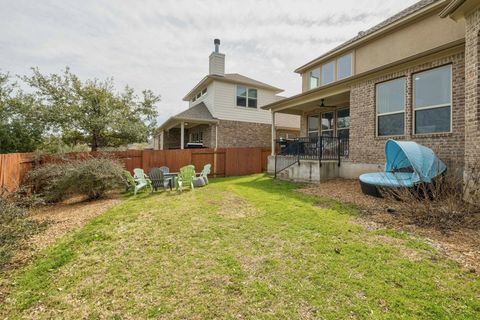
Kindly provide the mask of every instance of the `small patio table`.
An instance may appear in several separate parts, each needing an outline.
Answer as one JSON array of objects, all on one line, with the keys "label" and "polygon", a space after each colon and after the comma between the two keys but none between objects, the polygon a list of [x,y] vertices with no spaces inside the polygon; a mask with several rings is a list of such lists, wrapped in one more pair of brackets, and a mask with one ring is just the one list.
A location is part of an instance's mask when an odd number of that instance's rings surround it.
[{"label": "small patio table", "polygon": [[168,173],[164,173],[164,178],[169,180],[169,185],[171,191],[173,187],[176,183],[177,178],[178,179],[179,172],[170,172]]}]

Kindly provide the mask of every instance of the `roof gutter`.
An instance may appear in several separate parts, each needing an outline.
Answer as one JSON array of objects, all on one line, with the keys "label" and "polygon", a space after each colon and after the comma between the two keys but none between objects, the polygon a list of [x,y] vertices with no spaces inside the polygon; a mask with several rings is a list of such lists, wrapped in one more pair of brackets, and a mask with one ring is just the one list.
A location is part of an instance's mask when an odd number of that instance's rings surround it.
[{"label": "roof gutter", "polygon": [[441,11],[439,15],[441,18],[445,18],[447,17],[456,11],[466,0],[453,0]]},{"label": "roof gutter", "polygon": [[329,53],[321,56],[294,70],[294,72],[298,73],[302,73],[312,67],[320,63],[344,52],[351,50],[356,47],[372,39],[380,36],[390,31],[395,28],[399,27],[409,22],[414,19],[430,12],[444,5],[446,0],[442,0],[431,4],[412,14],[405,17],[378,30],[347,45]]}]

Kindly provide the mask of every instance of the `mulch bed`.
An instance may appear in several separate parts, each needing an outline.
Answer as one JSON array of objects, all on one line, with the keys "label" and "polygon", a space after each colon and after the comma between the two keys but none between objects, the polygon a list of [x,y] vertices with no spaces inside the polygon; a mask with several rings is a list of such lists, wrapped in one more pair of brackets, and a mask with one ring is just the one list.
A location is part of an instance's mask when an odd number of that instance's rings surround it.
[{"label": "mulch bed", "polygon": [[356,220],[368,230],[388,227],[407,232],[424,237],[433,246],[450,258],[458,263],[471,272],[480,272],[480,229],[469,224],[446,230],[440,226],[420,226],[415,224],[411,220],[396,209],[397,204],[393,201],[364,195],[361,190],[358,180],[335,179],[318,184],[311,184],[299,190],[307,194],[330,198],[343,202],[351,203],[356,205],[361,209],[362,215]]}]

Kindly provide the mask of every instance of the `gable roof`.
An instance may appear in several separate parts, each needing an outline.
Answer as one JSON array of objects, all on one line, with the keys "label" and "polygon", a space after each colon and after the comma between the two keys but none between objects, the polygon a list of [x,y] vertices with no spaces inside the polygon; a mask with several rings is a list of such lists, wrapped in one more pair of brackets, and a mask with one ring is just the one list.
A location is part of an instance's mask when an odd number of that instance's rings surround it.
[{"label": "gable roof", "polygon": [[166,121],[159,127],[160,130],[175,124],[176,123],[183,121],[197,122],[204,123],[215,123],[219,120],[215,119],[208,109],[208,108],[202,101],[200,103],[190,108],[171,117]]},{"label": "gable roof", "polygon": [[444,2],[444,0],[422,0],[417,2],[411,6],[405,9],[367,30],[359,32],[356,36],[327,52],[323,54],[317,58],[303,65],[295,70],[295,72],[300,73],[304,71],[308,68],[314,65],[327,57],[347,47],[363,40],[372,35],[376,32],[386,28],[403,19],[418,12],[427,7],[437,2]]},{"label": "gable roof", "polygon": [[214,74],[205,76],[183,99],[184,101],[188,101],[203,87],[207,86],[215,80],[225,82],[236,84],[242,84],[253,87],[257,88],[261,88],[273,91],[277,93],[283,92],[284,90],[253,79],[237,73],[230,73],[223,76]]}]

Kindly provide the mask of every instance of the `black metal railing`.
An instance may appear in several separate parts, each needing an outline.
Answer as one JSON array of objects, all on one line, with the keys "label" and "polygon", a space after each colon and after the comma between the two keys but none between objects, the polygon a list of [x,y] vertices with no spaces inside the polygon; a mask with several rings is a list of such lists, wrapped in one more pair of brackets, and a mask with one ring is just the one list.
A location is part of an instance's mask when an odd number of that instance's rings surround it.
[{"label": "black metal railing", "polygon": [[303,137],[289,140],[283,139],[277,139],[276,142],[277,150],[275,158],[275,176],[282,171],[285,170],[295,164],[300,164],[300,160],[318,160],[321,167],[323,161],[337,160],[339,166],[342,158],[348,157],[349,149],[348,139],[344,138],[327,136],[316,136],[314,137]]}]

